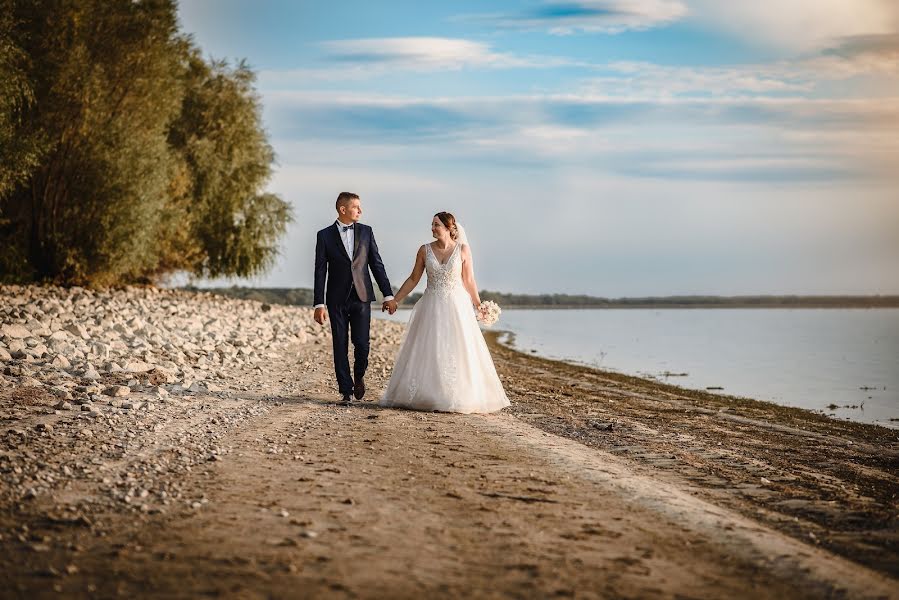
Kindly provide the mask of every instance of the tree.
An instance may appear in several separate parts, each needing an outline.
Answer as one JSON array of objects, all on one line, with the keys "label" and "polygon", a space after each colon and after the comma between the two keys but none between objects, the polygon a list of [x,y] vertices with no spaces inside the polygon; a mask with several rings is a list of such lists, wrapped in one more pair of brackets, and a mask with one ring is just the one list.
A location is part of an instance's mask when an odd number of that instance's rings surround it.
[{"label": "tree", "polygon": [[4,167],[0,167],[0,220],[0,248],[4,256],[20,256],[16,268],[0,258],[0,278],[37,279],[69,284],[104,285],[155,280],[177,269],[200,275],[250,275],[270,265],[276,252],[275,244],[291,216],[282,199],[262,192],[274,157],[263,130],[251,72],[243,63],[231,70],[223,63],[205,63],[190,39],[178,33],[174,0],[0,0],[4,16],[0,17],[0,140],[17,142],[3,149]]},{"label": "tree", "polygon": [[204,62],[195,51],[190,57],[182,108],[169,133],[169,143],[178,156],[180,179],[184,182],[173,195],[170,213],[186,224],[181,234],[170,237],[166,253],[160,266],[161,271],[186,270],[198,276],[253,275],[270,266],[277,252],[276,243],[291,218],[288,205],[277,196],[261,191],[271,176],[274,153],[262,129],[260,104],[253,88],[254,74],[243,61],[232,69],[223,61]]}]

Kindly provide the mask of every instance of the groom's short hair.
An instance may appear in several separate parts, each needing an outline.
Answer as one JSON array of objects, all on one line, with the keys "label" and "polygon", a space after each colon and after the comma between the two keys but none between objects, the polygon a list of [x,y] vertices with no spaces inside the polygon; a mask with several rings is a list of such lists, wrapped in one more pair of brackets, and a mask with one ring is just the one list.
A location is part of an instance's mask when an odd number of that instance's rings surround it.
[{"label": "groom's short hair", "polygon": [[349,192],[341,192],[338,196],[336,201],[335,208],[339,211],[340,207],[348,205],[351,201],[355,199],[359,199],[359,196],[357,194]]}]

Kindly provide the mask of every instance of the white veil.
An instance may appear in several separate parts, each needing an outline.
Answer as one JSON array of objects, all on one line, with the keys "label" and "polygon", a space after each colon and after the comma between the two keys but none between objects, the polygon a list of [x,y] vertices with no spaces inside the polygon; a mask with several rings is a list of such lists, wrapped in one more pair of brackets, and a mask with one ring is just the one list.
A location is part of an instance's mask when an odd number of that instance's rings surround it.
[{"label": "white veil", "polygon": [[469,245],[469,253],[471,249],[464,227],[457,221],[456,223],[457,235],[456,239],[457,243],[462,244]]}]

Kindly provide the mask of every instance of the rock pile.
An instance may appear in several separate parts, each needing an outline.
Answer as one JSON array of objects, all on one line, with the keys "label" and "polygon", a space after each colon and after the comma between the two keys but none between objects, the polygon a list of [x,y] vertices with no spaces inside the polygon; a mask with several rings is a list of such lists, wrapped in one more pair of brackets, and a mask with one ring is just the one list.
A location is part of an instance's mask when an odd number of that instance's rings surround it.
[{"label": "rock pile", "polygon": [[[78,479],[88,480],[106,494],[106,500],[151,512],[178,498],[178,475],[195,465],[218,460],[229,451],[220,443],[227,430],[271,409],[274,391],[253,378],[267,373],[274,382],[282,362],[293,361],[303,347],[325,346],[313,355],[327,355],[330,344],[330,330],[315,323],[310,308],[263,305],[259,302],[227,298],[211,294],[147,288],[101,291],[31,286],[0,286],[0,441],[0,480],[4,484],[0,502],[17,502],[41,497]],[[401,324],[375,320],[372,324],[372,343],[397,343],[403,333]],[[373,356],[373,367],[385,369],[385,357]],[[310,371],[324,369],[306,358]],[[186,499],[189,506],[202,503],[202,499]]]}]

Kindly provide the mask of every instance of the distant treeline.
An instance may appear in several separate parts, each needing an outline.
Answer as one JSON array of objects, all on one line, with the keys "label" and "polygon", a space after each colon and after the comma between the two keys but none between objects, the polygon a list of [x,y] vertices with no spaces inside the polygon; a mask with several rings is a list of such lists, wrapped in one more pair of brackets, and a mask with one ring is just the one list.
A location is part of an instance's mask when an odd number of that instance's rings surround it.
[{"label": "distant treeline", "polygon": [[[583,295],[553,294],[534,295],[520,294],[507,294],[485,290],[480,292],[481,300],[493,300],[503,307],[568,308],[669,308],[677,307],[696,308],[718,307],[743,308],[750,307],[779,308],[838,308],[855,307],[870,308],[899,307],[899,296],[774,296],[768,295],[746,296],[673,296],[621,298],[608,298]],[[235,286],[227,288],[198,288],[188,285],[187,290],[210,292],[236,298],[257,300],[265,303],[304,306],[311,306],[313,302],[313,290],[306,288],[252,288]],[[413,293],[404,301],[403,306],[411,306],[421,297],[421,293]]]},{"label": "distant treeline", "polygon": [[94,286],[157,282],[182,271],[199,277],[250,276],[268,269],[277,254],[277,242],[292,217],[288,203],[265,190],[275,157],[263,126],[254,73],[243,61],[233,65],[205,57],[190,35],[179,28],[176,0],[0,0],[0,283],[37,281]]}]

